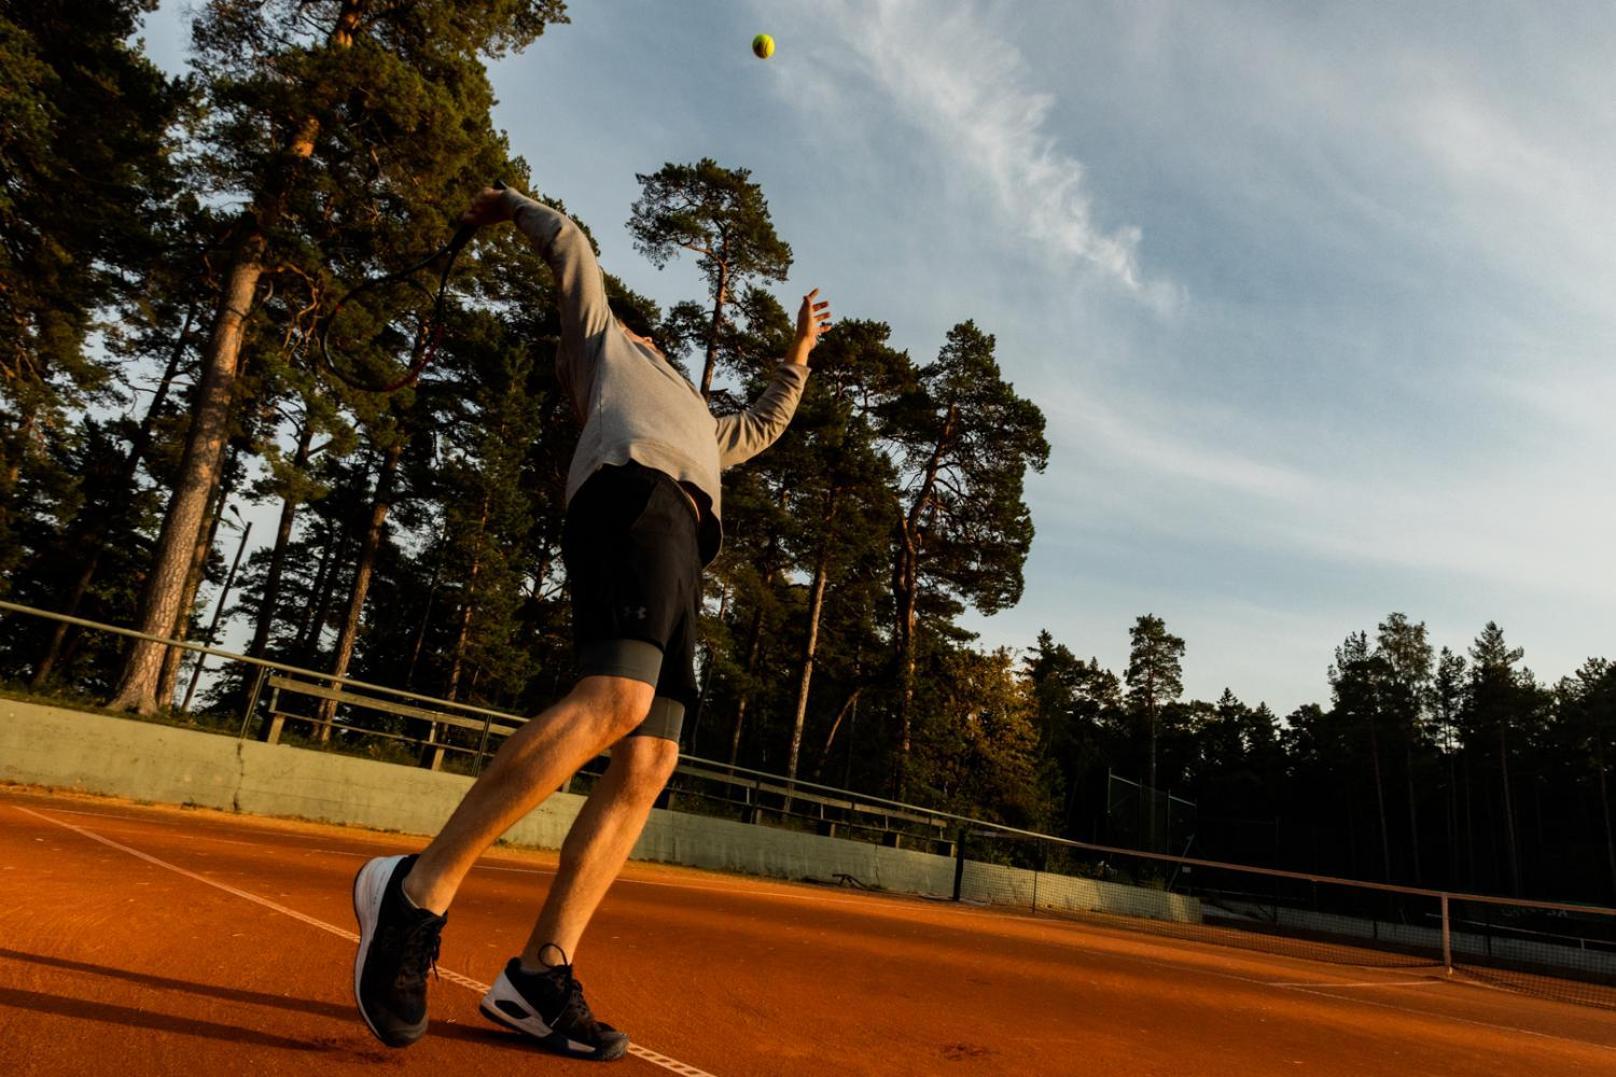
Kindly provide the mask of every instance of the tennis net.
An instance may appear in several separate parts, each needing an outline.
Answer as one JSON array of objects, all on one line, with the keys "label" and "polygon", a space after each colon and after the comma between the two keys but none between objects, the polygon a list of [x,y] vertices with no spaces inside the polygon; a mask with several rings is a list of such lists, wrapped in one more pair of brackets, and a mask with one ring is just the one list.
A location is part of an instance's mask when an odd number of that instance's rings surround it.
[{"label": "tennis net", "polygon": [[1410,888],[1110,847],[999,829],[973,828],[963,834],[956,863],[955,897],[962,901],[1011,907],[1186,940],[1353,966],[1422,969],[1545,997],[1616,1009],[1616,909]]}]

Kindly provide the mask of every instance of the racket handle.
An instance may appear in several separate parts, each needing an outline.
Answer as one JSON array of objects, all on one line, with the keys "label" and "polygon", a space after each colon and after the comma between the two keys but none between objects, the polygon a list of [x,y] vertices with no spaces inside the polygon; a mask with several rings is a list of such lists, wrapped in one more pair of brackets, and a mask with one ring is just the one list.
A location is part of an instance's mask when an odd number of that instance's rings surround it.
[{"label": "racket handle", "polygon": [[[463,248],[472,238],[476,230],[475,226],[465,225],[459,228],[446,246],[446,252],[452,256]],[[497,178],[491,183],[494,190],[506,190],[507,186],[502,179]]]}]

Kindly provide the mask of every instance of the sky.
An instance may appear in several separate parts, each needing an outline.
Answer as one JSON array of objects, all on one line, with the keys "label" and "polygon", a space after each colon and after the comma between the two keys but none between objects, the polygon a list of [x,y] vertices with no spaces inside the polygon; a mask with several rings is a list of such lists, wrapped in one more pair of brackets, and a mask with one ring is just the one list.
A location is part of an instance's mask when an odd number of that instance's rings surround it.
[{"label": "sky", "polygon": [[[820,286],[840,316],[881,319],[918,362],[934,357],[949,327],[969,317],[996,337],[1003,375],[1045,411],[1052,457],[1026,488],[1036,531],[1020,605],[992,617],[966,616],[983,645],[1027,648],[1040,630],[1121,673],[1134,619],[1153,612],[1186,641],[1185,694],[1214,699],[1225,689],[1280,712],[1328,699],[1327,667],[1341,639],[1398,611],[1428,625],[1434,643],[1461,651],[1494,619],[1544,680],[1558,679],[1591,655],[1616,656],[1616,421],[1616,216],[1607,193],[1616,164],[1616,10],[1606,4],[1345,4],[906,0],[573,3],[573,21],[493,66],[495,117],[539,187],[591,225],[607,269],[665,305],[705,293],[691,264],[656,269],[634,251],[624,225],[642,172],[704,157],[751,170],[796,258],[782,301]],[[186,63],[184,3],[167,0],[144,29],[154,59],[175,71]],[[748,49],[755,32],[773,34],[777,54],[761,62]]]}]

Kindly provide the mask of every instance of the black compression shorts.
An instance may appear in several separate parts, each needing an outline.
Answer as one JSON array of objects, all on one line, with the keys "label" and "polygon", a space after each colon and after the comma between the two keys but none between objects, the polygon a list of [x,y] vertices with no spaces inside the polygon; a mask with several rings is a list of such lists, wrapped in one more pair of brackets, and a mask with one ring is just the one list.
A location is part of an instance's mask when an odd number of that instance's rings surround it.
[{"label": "black compression shorts", "polygon": [[632,734],[678,740],[685,711],[696,703],[697,687],[694,670],[702,563],[695,510],[680,486],[665,473],[631,462],[598,470],[574,495],[564,522],[563,553],[572,598],[573,628],[580,674],[625,677],[653,685],[657,689],[649,716]]}]

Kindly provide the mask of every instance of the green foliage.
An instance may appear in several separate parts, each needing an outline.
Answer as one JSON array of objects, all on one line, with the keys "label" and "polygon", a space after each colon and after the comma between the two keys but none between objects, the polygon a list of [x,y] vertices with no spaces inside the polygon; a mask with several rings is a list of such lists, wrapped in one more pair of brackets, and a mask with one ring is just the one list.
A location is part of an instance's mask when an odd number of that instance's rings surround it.
[{"label": "green foliage", "polygon": [[[71,474],[55,466],[77,452],[72,415],[88,405],[115,402],[119,369],[93,345],[102,327],[150,323],[146,286],[170,243],[176,179],[167,138],[187,107],[188,87],[167,79],[128,41],[148,4],[131,0],[7,2],[0,4],[0,582],[6,588],[20,565],[64,526],[63,507],[84,502]],[[54,519],[27,521],[43,499],[56,514]]]},{"label": "green foliage", "polygon": [[985,653],[972,650],[955,651],[940,660],[938,677],[927,686],[925,716],[920,728],[916,765],[917,784],[926,801],[949,810],[963,811],[1024,828],[1046,827],[1055,812],[1036,780],[1038,763],[1038,704],[1033,684],[1016,670],[1013,655],[1006,649]]},{"label": "green foliage", "polygon": [[708,157],[692,165],[667,164],[655,173],[637,175],[643,194],[632,208],[629,228],[637,249],[658,267],[664,266],[682,250],[698,255],[698,265],[716,300],[722,287],[737,289],[744,283],[759,279],[784,281],[792,260],[791,248],[776,234],[761,187],[750,180],[750,170],[724,168]]}]

